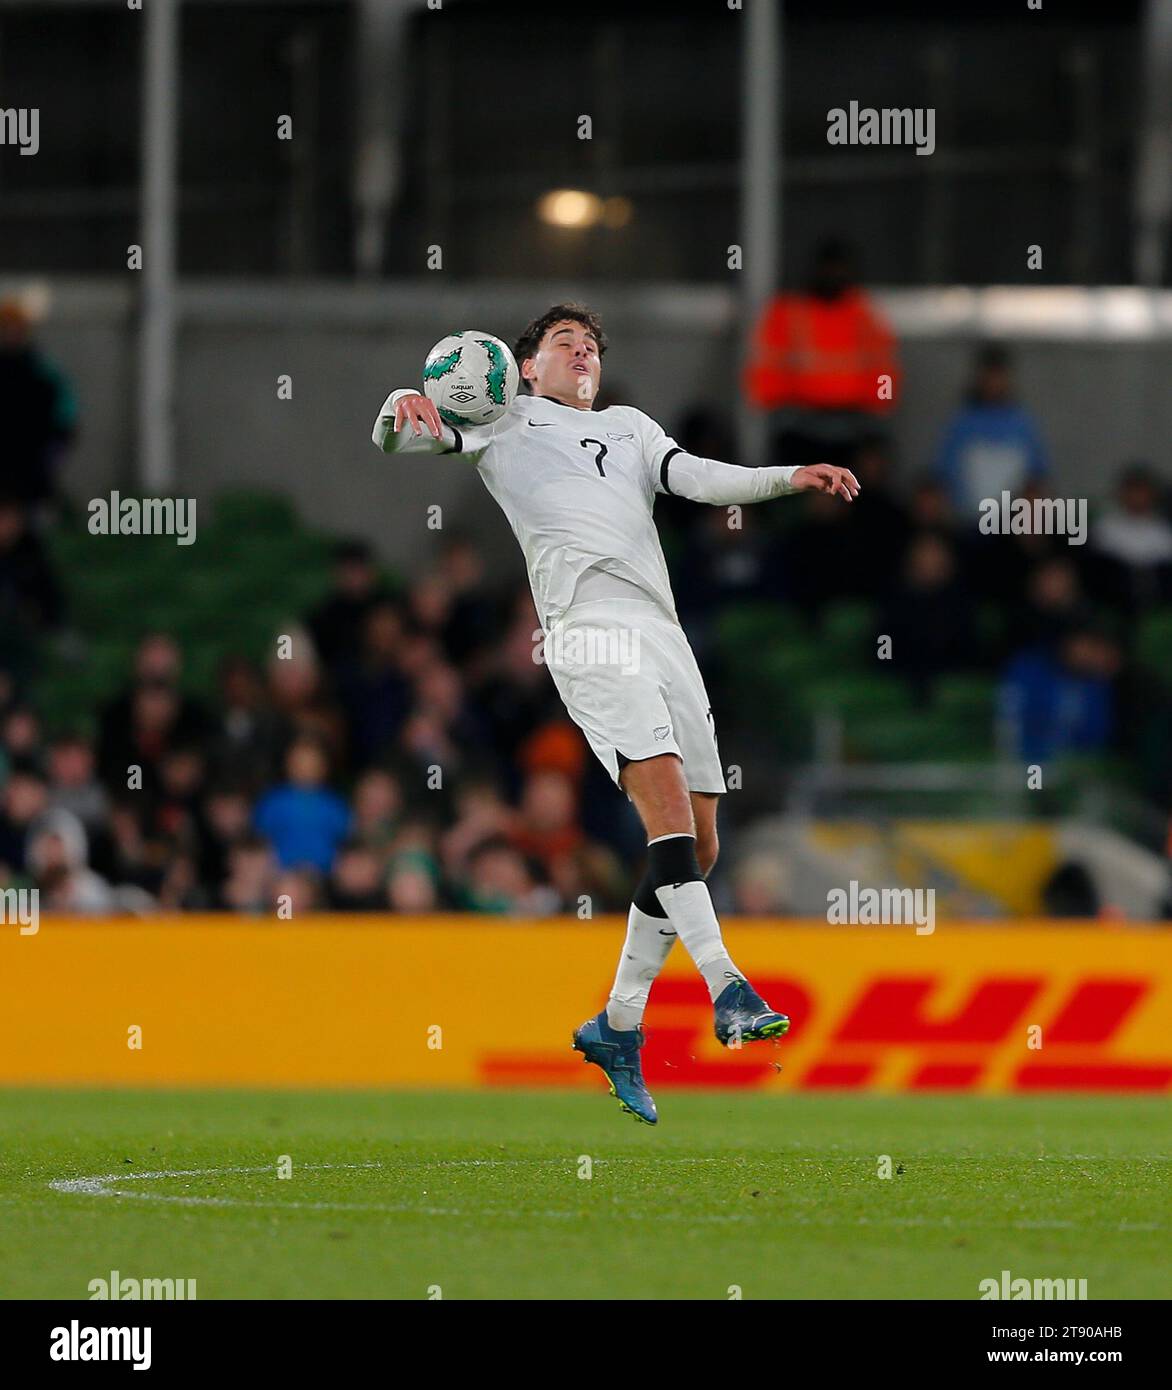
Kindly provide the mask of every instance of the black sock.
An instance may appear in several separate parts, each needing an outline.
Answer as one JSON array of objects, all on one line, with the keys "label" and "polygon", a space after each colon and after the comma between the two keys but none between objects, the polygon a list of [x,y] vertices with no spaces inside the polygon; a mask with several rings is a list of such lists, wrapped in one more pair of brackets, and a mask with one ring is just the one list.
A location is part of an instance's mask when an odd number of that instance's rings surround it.
[{"label": "black sock", "polygon": [[633,898],[635,906],[649,916],[666,919],[667,915],[656,895],[656,888],[669,884],[674,885],[703,879],[696,855],[696,842],[693,836],[681,834],[657,840],[648,846],[648,866]]},{"label": "black sock", "polygon": [[633,898],[634,905],[643,913],[653,918],[667,919],[667,914],[660,903],[655,893],[655,885],[649,869],[644,875],[637,888]]}]

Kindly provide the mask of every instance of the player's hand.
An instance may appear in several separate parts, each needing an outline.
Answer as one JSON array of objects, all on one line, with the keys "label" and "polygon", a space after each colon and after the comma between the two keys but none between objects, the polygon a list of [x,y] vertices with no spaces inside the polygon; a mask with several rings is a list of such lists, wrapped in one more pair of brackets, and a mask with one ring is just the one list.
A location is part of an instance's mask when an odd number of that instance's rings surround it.
[{"label": "player's hand", "polygon": [[436,439],[442,439],[443,425],[435,405],[432,401],[422,394],[412,394],[400,398],[395,404],[394,429],[399,431],[409,424],[416,436],[421,435],[425,426]]},{"label": "player's hand", "polygon": [[817,464],[800,468],[791,476],[791,487],[797,490],[809,490],[841,496],[848,502],[853,501],[860,491],[860,485],[851,471],[845,468],[826,464]]}]

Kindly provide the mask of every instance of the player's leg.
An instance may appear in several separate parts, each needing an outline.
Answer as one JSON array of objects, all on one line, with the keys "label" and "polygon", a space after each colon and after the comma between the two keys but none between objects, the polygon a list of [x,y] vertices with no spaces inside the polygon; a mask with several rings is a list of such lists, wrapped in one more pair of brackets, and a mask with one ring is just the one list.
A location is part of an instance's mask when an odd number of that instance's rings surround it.
[{"label": "player's leg", "polygon": [[[653,876],[647,871],[637,886],[629,912],[626,936],[614,982],[606,1007],[607,1021],[613,1028],[621,1030],[636,1028],[641,1024],[652,985],[662,969],[677,938],[677,934],[656,894]],[[714,794],[691,792],[690,797],[696,843],[696,854],[701,874],[706,878],[717,858],[716,812],[719,798]],[[656,824],[673,824],[671,817],[683,815],[683,802],[678,796],[678,788],[669,786],[654,789],[669,799],[653,809]]]},{"label": "player's leg", "polygon": [[[627,930],[612,990],[603,1011],[574,1032],[573,1047],[604,1070],[613,1092],[627,1110],[649,1124],[657,1121],[656,1107],[643,1081],[639,1052],[643,1043],[642,1020],[651,987],[677,938],[679,927],[657,894],[656,864],[677,876],[693,877],[692,868],[696,863],[695,832],[691,802],[678,754],[670,753],[625,763],[618,780],[637,807],[649,840],[649,867],[629,910]],[[665,711],[654,716],[656,723],[667,718]],[[719,942],[719,929],[711,918]]]},{"label": "player's leg", "polygon": [[641,817],[648,839],[648,864],[643,901],[657,900],[703,977],[714,1001],[733,979],[741,978],[724,945],[719,925],[697,856],[697,830],[692,801],[681,759],[673,753],[629,763],[622,772],[622,783]]},{"label": "player's leg", "polygon": [[[654,668],[655,644],[649,638],[636,664],[581,660],[579,654],[609,650],[606,642],[590,643],[591,634],[631,629],[629,615],[597,602],[586,605],[562,624],[563,642],[546,646],[546,662],[571,719],[581,728],[596,756],[619,786],[624,748],[634,756],[661,750],[665,731],[670,733],[670,718]],[[632,906],[616,984],[605,1007],[573,1032],[573,1047],[605,1073],[611,1090],[625,1110],[647,1123],[657,1123],[657,1110],[643,1079],[640,1058],[644,1039],[640,1025],[650,986],[675,941],[675,933],[653,894],[650,902],[659,916],[651,918]]]},{"label": "player's leg", "polygon": [[[612,989],[606,1007],[607,1020],[615,1029],[632,1029],[641,1025],[651,986],[664,965],[678,934],[656,894],[654,877],[648,867],[636,889],[628,915],[627,931]],[[689,794],[681,776],[646,774],[631,770],[671,763],[677,771],[682,764],[673,754],[627,764],[620,775],[620,782],[637,807],[649,839],[673,833],[666,827],[687,826],[689,835],[695,832]],[[632,792],[627,779],[632,776],[639,789],[638,799]]]},{"label": "player's leg", "polygon": [[692,791],[690,794],[696,833],[696,853],[701,872],[706,880],[719,856],[719,842],[717,830],[717,813],[720,799],[718,794]]},{"label": "player's leg", "polygon": [[788,1030],[789,1018],[769,1008],[736,967],[726,948],[698,856],[698,831],[703,827],[703,848],[709,869],[716,857],[715,795],[689,792],[682,761],[675,755],[664,755],[626,765],[621,781],[638,810],[648,835],[648,879],[653,893],[705,981],[714,1005],[716,1037],[726,1045],[780,1036]]}]

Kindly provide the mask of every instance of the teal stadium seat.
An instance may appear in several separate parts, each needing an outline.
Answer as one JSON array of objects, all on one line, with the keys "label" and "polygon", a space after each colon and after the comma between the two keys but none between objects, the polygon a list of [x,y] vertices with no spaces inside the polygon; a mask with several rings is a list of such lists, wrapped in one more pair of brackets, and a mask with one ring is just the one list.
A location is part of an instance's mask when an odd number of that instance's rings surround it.
[{"label": "teal stadium seat", "polygon": [[1172,607],[1163,607],[1145,616],[1138,625],[1135,642],[1135,655],[1139,665],[1150,674],[1156,677],[1168,688],[1172,690]]},{"label": "teal stadium seat", "polygon": [[827,669],[845,672],[859,669],[867,662],[876,659],[877,617],[875,606],[863,601],[843,601],[829,606],[824,612],[821,624],[822,644],[828,663]]}]

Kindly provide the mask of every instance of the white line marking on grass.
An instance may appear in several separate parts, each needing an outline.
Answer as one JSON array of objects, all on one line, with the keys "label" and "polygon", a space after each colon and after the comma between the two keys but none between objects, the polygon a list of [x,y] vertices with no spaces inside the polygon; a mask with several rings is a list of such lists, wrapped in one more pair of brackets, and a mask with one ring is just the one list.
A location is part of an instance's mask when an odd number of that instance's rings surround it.
[{"label": "white line marking on grass", "polygon": [[[432,1217],[501,1217],[519,1219],[575,1220],[592,1214],[585,1210],[539,1210],[516,1207],[481,1206],[471,1210],[420,1205],[416,1203],[358,1203],[283,1201],[239,1197],[172,1194],[129,1189],[124,1184],[191,1178],[273,1175],[275,1164],[182,1170],[164,1170],[136,1173],[125,1172],[49,1181],[49,1188],[65,1194],[115,1198],[217,1208],[257,1208],[333,1212],[371,1212]],[[1005,1225],[926,1217],[817,1217],[800,1212],[773,1213],[766,1204],[761,1211],[702,1213],[674,1210],[657,1213],[654,1220],[702,1224],[723,1224],[757,1220],[765,1213],[782,1216],[786,1223],[799,1226],[922,1227],[949,1231],[1006,1229]],[[521,1164],[564,1165],[572,1172],[573,1160],[562,1158],[527,1159],[401,1160],[402,1167],[420,1168],[510,1166]],[[336,1171],[389,1170],[396,1161],[390,1162],[299,1164],[299,1171]],[[1008,1223],[1011,1230],[1077,1230],[1077,1224],[1068,1220],[1023,1220]],[[684,1156],[660,1156],[655,1162],[698,1163],[722,1162],[719,1158]],[[1154,1231],[1164,1229],[1156,1224],[1122,1222],[1117,1230]],[[597,1160],[601,1165],[643,1161],[632,1155]],[[622,1198],[611,1193],[611,1207],[623,1205]]]},{"label": "white line marking on grass", "polygon": [[[198,1177],[217,1177],[223,1175],[258,1175],[275,1173],[275,1164],[188,1170],[166,1170],[136,1173],[118,1173],[72,1179],[55,1179],[48,1184],[51,1189],[65,1193],[169,1202],[179,1204],[221,1206],[252,1205],[302,1205],[250,1201],[246,1199],[163,1194],[141,1191],[133,1191],[113,1185],[133,1181],[165,1180]],[[301,1164],[302,1170],[375,1169],[383,1166],[377,1162],[346,1164]]]}]

